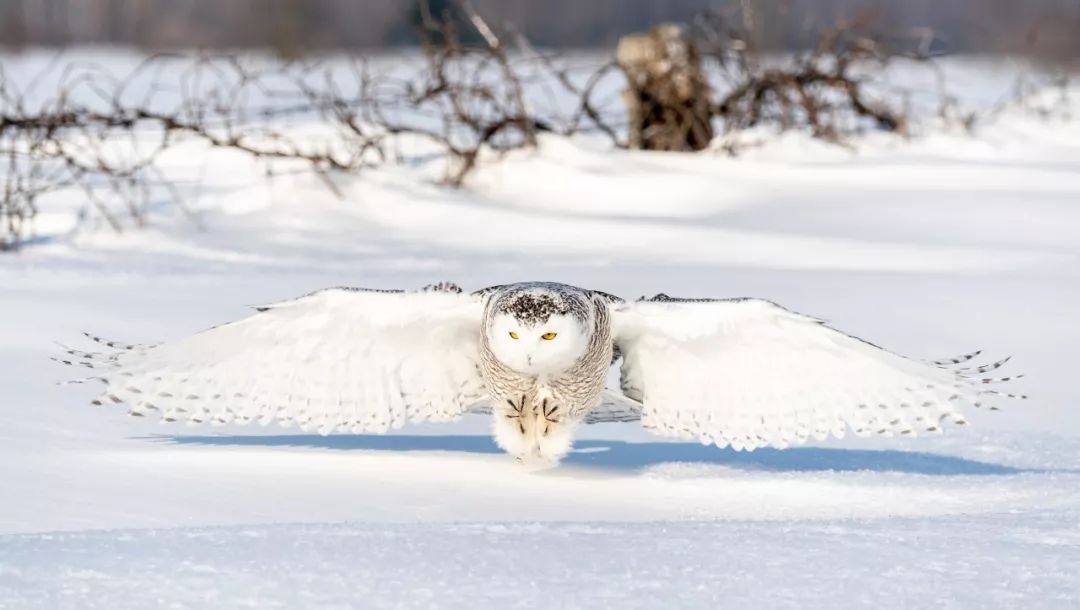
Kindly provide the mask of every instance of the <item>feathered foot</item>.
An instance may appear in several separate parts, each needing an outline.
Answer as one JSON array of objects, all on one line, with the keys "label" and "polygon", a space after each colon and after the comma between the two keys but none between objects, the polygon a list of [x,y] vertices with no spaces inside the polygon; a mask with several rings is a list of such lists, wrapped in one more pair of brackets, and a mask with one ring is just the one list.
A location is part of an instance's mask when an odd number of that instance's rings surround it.
[{"label": "feathered foot", "polygon": [[568,410],[562,408],[549,399],[545,398],[536,407],[534,414],[534,428],[537,433],[537,457],[556,465],[571,449],[573,442],[573,433],[578,422],[570,418]]},{"label": "feathered foot", "polygon": [[526,395],[516,400],[506,400],[504,406],[494,410],[493,432],[497,445],[515,458],[518,462],[530,467],[544,467],[556,465],[569,451],[572,445],[573,431],[577,422],[563,415],[563,411],[552,400],[545,398],[537,404],[529,405]]},{"label": "feathered foot", "polygon": [[533,419],[530,412],[526,407],[526,396],[522,395],[518,400],[510,399],[506,400],[505,404],[493,410],[493,433],[497,445],[511,455],[515,456],[520,461],[535,451],[535,435],[531,434]]}]

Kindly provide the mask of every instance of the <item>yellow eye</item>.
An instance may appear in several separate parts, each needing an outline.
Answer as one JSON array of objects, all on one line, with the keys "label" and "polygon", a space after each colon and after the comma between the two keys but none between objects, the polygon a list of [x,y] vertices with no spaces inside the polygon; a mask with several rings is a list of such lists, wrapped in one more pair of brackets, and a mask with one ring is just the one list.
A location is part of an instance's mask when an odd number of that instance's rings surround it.
[{"label": "yellow eye", "polygon": [[542,335],[542,339],[547,340],[552,340],[557,337],[557,333],[552,332],[549,332]]},{"label": "yellow eye", "polygon": [[515,332],[514,331],[510,331],[509,334],[511,338],[516,340],[519,339],[519,335]]}]

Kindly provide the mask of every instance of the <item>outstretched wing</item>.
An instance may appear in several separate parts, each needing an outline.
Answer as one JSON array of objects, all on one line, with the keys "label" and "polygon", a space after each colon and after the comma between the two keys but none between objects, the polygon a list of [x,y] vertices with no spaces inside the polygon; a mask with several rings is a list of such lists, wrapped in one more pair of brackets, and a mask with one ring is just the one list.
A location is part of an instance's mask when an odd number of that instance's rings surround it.
[{"label": "outstretched wing", "polygon": [[323,433],[335,431],[382,432],[417,420],[454,420],[485,396],[476,365],[483,307],[481,297],[463,294],[455,287],[442,285],[414,292],[334,288],[257,309],[254,315],[175,341],[153,346],[129,346],[105,343],[114,350],[106,354],[67,349],[63,363],[91,367],[108,386],[98,402],[127,403],[133,416],[156,411],[165,419],[202,423],[250,422],[294,424]]},{"label": "outstretched wing", "polygon": [[763,446],[784,447],[813,438],[842,437],[849,426],[858,435],[936,433],[943,422],[966,423],[959,410],[963,405],[982,406],[987,394],[1023,398],[985,389],[989,381],[978,377],[1005,362],[969,369],[948,368],[971,359],[978,353],[951,360],[927,363],[908,359],[826,326],[822,321],[795,313],[767,301],[748,299],[716,300],[679,300],[660,295],[651,300],[612,306],[613,335],[624,357],[621,373],[623,393],[642,403],[642,425],[655,433],[748,450]]}]

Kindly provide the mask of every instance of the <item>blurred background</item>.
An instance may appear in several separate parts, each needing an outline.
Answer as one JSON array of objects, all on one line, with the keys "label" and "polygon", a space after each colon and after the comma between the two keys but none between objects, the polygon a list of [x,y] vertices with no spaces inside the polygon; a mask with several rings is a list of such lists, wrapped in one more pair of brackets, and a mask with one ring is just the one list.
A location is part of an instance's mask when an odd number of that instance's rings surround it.
[{"label": "blurred background", "polygon": [[[662,21],[688,21],[706,11],[723,12],[738,9],[763,48],[788,49],[812,44],[816,39],[810,32],[856,15],[870,15],[877,26],[893,35],[921,37],[932,29],[942,51],[972,53],[1018,53],[1052,58],[1075,57],[1080,49],[1080,2],[1073,0],[814,0],[789,1],[737,0],[600,0],[584,3],[574,0],[474,0],[475,8],[493,23],[511,23],[537,45],[558,48],[608,48],[623,34],[648,28]],[[132,45],[149,49],[268,47],[287,57],[312,51],[416,45],[421,4],[414,0],[131,0],[5,0],[0,7],[0,42],[7,47],[102,44]],[[452,0],[431,0],[433,13],[459,12]]]}]

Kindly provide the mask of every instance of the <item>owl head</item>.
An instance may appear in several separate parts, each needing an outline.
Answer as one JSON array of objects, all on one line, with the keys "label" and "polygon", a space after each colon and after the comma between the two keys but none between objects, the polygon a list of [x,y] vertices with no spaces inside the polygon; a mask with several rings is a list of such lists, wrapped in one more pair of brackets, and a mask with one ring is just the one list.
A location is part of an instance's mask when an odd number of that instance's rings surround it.
[{"label": "owl head", "polygon": [[535,289],[510,292],[498,297],[491,303],[488,323],[485,327],[488,343],[496,358],[505,365],[522,374],[535,376],[556,374],[569,368],[586,354],[593,329],[588,302],[575,296]]}]

